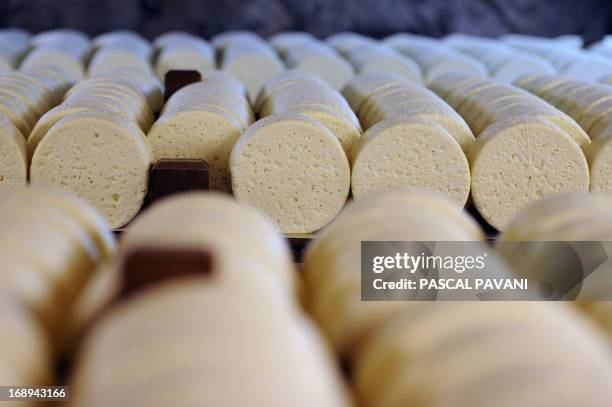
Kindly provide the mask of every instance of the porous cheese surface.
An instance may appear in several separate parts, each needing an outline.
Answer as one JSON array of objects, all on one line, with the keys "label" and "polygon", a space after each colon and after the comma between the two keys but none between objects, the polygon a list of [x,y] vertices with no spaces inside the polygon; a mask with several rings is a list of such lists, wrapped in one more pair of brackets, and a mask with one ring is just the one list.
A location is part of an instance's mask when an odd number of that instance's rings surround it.
[{"label": "porous cheese surface", "polygon": [[359,199],[364,195],[371,192],[403,187],[416,187],[440,193],[447,196],[460,207],[464,206],[469,195],[470,185],[470,172],[467,159],[459,144],[455,140],[445,129],[433,122],[419,119],[404,120],[399,119],[381,121],[366,131],[353,152],[351,185],[354,198]]},{"label": "porous cheese surface", "polygon": [[29,163],[25,139],[9,119],[4,115],[0,113],[0,184],[25,184],[27,181]]},{"label": "porous cheese surface", "polygon": [[30,178],[33,184],[53,184],[71,190],[102,212],[112,228],[118,228],[129,222],[142,206],[148,185],[148,171],[153,159],[151,148],[140,129],[118,116],[87,111],[72,114],[58,121],[39,144],[32,159]]},{"label": "porous cheese surface", "polygon": [[556,193],[576,191],[589,191],[589,171],[585,156],[576,142],[564,131],[548,121],[533,117],[517,117],[507,120],[499,120],[487,128],[477,139],[468,152],[472,178],[471,192],[473,201],[479,212],[488,223],[499,230],[503,231],[513,216],[532,202]]},{"label": "porous cheese surface", "polygon": [[347,198],[350,185],[350,171],[348,159],[338,139],[323,125],[305,116],[299,115],[280,115],[267,117],[257,122],[246,131],[233,149],[230,160],[231,177],[233,193],[238,200],[256,207],[275,221],[284,233],[310,233],[323,227],[336,216],[343,206]]}]

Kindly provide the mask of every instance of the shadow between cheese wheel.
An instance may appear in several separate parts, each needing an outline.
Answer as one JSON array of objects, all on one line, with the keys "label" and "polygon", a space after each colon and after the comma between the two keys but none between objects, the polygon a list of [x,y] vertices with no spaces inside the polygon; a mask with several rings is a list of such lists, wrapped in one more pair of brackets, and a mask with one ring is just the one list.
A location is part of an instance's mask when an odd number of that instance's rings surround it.
[{"label": "shadow between cheese wheel", "polygon": [[257,122],[246,131],[232,150],[230,161],[233,193],[238,200],[256,207],[266,214],[276,222],[284,233],[309,233],[320,229],[332,220],[342,208],[348,196],[350,185],[350,169],[347,157],[338,139],[323,125],[305,116],[288,114],[267,117]]},{"label": "shadow between cheese wheel", "polygon": [[496,121],[481,133],[468,152],[472,177],[471,194],[474,203],[479,212],[490,225],[501,231],[505,229],[513,216],[532,202],[556,193],[576,191],[589,191],[589,171],[586,159],[578,144],[563,130],[546,120],[529,116]]},{"label": "shadow between cheese wheel", "polygon": [[148,173],[153,157],[150,145],[137,125],[129,122],[120,116],[87,111],[68,115],[56,123],[49,131],[35,150],[30,171],[30,179],[33,184],[54,184],[70,190],[89,202],[106,216],[107,220],[112,228],[117,228],[127,224],[141,208],[147,191]]},{"label": "shadow between cheese wheel", "polygon": [[440,126],[430,121],[417,119],[408,120],[390,119],[378,123],[366,131],[358,141],[353,154],[351,183],[353,196],[357,199],[370,192],[403,187],[416,187],[441,193],[447,196],[460,207],[464,206],[469,196],[470,184],[470,171],[467,159],[460,146],[450,134]]}]

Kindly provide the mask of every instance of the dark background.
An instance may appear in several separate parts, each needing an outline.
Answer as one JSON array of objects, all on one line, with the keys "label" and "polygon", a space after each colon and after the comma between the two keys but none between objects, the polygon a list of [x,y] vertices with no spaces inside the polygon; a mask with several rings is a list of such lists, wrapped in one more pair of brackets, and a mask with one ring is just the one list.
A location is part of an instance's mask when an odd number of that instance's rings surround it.
[{"label": "dark background", "polygon": [[285,30],[307,30],[321,37],[340,31],[353,30],[377,37],[400,31],[415,32],[438,37],[450,32],[462,32],[487,36],[496,36],[510,31],[546,36],[555,36],[569,33],[582,35],[589,43],[612,31],[612,0],[364,0],[0,0],[0,25],[5,26],[19,26],[34,32],[60,27],[70,27],[82,30],[92,35],[113,29],[128,28],[150,37],[169,30],[187,30],[208,38],[219,32],[236,29],[249,29],[266,36]]}]

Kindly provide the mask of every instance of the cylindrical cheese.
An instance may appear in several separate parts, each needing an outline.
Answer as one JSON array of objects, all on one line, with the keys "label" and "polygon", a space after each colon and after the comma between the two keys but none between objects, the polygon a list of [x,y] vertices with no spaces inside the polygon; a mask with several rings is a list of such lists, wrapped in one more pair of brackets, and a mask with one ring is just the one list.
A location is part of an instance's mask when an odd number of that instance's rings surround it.
[{"label": "cylindrical cheese", "polygon": [[230,162],[231,177],[233,193],[239,201],[253,205],[274,220],[284,233],[308,233],[318,230],[335,217],[342,207],[348,195],[350,183],[350,170],[347,157],[338,139],[323,125],[305,116],[288,114],[267,117],[258,121],[244,133],[232,151]]}]

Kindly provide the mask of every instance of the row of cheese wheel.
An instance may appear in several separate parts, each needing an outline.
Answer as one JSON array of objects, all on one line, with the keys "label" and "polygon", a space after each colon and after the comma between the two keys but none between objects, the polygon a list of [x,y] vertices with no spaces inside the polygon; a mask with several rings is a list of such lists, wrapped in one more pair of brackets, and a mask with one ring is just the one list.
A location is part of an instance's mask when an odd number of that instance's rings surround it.
[{"label": "row of cheese wheel", "polygon": [[318,78],[299,71],[289,70],[274,77],[265,83],[258,97],[256,105],[262,118],[248,129],[238,141],[231,153],[230,166],[233,194],[240,201],[255,206],[275,220],[284,233],[310,233],[323,227],[342,209],[349,193],[350,183],[350,168],[347,155],[360,134],[359,121],[344,98],[325,82]]},{"label": "row of cheese wheel", "polygon": [[140,209],[147,193],[149,168],[153,160],[151,146],[144,133],[154,120],[149,104],[141,91],[126,80],[103,77],[81,82],[70,90],[62,104],[48,112],[37,124],[29,139],[29,143],[34,151],[30,168],[30,183],[35,184],[54,184],[73,191],[93,205],[104,214],[113,228],[117,228],[129,222]]},{"label": "row of cheese wheel", "polygon": [[40,116],[57,104],[71,83],[69,78],[64,72],[52,67],[40,67],[27,68],[24,72],[12,72],[0,77],[0,128],[0,155],[2,159],[0,163],[0,183],[26,184],[30,159],[26,139]]},{"label": "row of cheese wheel", "polygon": [[584,148],[590,169],[590,191],[610,193],[612,189],[612,178],[610,174],[610,165],[612,161],[612,87],[605,85],[581,81],[564,76],[536,76],[534,77],[527,77],[519,81],[518,85],[530,91],[558,108],[574,119],[590,136],[592,143]]},{"label": "row of cheese wheel", "polygon": [[[189,193],[162,201],[149,208],[125,233],[121,241],[117,265],[124,264],[131,254],[143,248],[150,250],[194,250],[210,253],[212,266],[208,276],[188,275],[144,288],[107,309],[105,305],[98,306],[98,314],[85,335],[72,376],[70,406],[123,406],[165,403],[236,406],[245,405],[266,406],[283,405],[340,407],[352,405],[332,357],[318,331],[303,314],[297,302],[299,287],[286,242],[273,224],[249,207],[239,205],[229,197],[213,194]],[[115,291],[101,296],[104,302],[117,295]],[[108,272],[120,279],[114,266]],[[168,271],[169,275],[179,273],[177,269]]]},{"label": "row of cheese wheel", "polygon": [[519,50],[537,55],[546,59],[554,66],[559,74],[571,76],[577,79],[590,81],[597,80],[604,76],[609,75],[612,70],[612,62],[605,57],[582,50],[576,47],[561,46],[552,42],[536,38],[516,36],[509,36],[504,38],[504,42]]},{"label": "row of cheese wheel", "polygon": [[212,43],[219,53],[220,59],[220,69],[232,75],[242,82],[246,88],[249,99],[253,102],[257,96],[259,90],[263,83],[284,69],[284,64],[274,49],[264,40],[252,33],[244,32],[229,32],[213,37]]},{"label": "row of cheese wheel", "polygon": [[415,61],[401,54],[390,47],[386,46],[371,38],[354,33],[338,33],[327,38],[327,43],[333,47],[352,64],[355,70],[358,74],[376,71],[399,74],[411,80],[420,81],[422,75],[420,67]]},{"label": "row of cheese wheel", "polygon": [[115,240],[103,217],[85,202],[63,190],[47,187],[1,186],[0,191],[0,217],[3,227],[0,233],[0,273],[2,279],[0,317],[2,327],[0,331],[0,382],[4,385],[35,386],[54,384],[53,371],[54,362],[65,349],[70,339],[66,335],[68,316],[81,290],[87,283],[98,263],[114,256],[116,248]]},{"label": "row of cheese wheel", "polygon": [[[554,297],[583,301],[578,303],[580,309],[590,317],[612,338],[612,308],[609,301],[612,284],[609,271],[610,242],[612,238],[612,200],[609,196],[596,193],[572,193],[548,198],[533,204],[516,217],[505,232],[499,236],[496,246],[497,250],[508,262],[516,272],[528,277],[534,282],[548,284]],[[571,285],[562,284],[569,278]],[[525,242],[536,242],[533,244],[525,244]]]},{"label": "row of cheese wheel", "polygon": [[303,32],[284,32],[271,37],[268,40],[275,48],[286,64],[288,68],[312,74],[324,80],[332,87],[337,90],[341,90],[354,75],[354,70],[351,64],[343,58],[330,46],[324,42],[317,39],[310,34]]},{"label": "row of cheese wheel", "polygon": [[537,55],[520,51],[500,41],[460,34],[456,34],[446,38],[445,43],[457,50],[481,62],[486,68],[490,77],[511,83],[525,75],[544,74],[553,74],[557,72],[556,68],[546,59]]},{"label": "row of cheese wheel", "polygon": [[485,220],[498,230],[504,230],[511,218],[530,203],[543,197],[554,193],[574,191],[589,191],[589,173],[587,161],[580,147],[590,142],[589,137],[573,119],[532,94],[514,86],[492,79],[476,78],[458,74],[450,74],[433,82],[431,88],[447,101],[467,122],[476,136],[476,140],[469,149],[467,153],[471,171],[471,195],[474,205]]},{"label": "row of cheese wheel", "polygon": [[367,130],[354,147],[351,155],[352,173],[352,193],[355,200],[372,191],[404,186],[410,186],[433,190],[447,195],[461,207],[465,205],[469,195],[470,183],[469,167],[463,149],[467,149],[474,139],[469,127],[461,117],[439,97],[425,87],[394,74],[374,72],[358,76],[345,87],[343,93]]},{"label": "row of cheese wheel", "polygon": [[155,161],[162,159],[179,158],[202,159],[208,164],[210,171],[210,187],[215,190],[229,192],[229,158],[231,150],[246,128],[254,122],[254,116],[242,84],[221,72],[209,72],[203,81],[185,87],[173,94],[164,107],[159,118],[147,135],[152,147]]},{"label": "row of cheese wheel", "polygon": [[164,80],[166,73],[171,70],[194,70],[204,73],[215,68],[216,64],[215,59],[215,53],[213,47],[206,41],[196,36],[183,32],[171,32],[158,36],[153,43],[156,52],[155,63],[155,72],[160,80]]},{"label": "row of cheese wheel", "polygon": [[30,50],[21,62],[20,69],[43,65],[45,66],[49,65],[58,67],[70,75],[72,82],[78,82],[84,78],[86,63],[91,51],[91,44],[89,38],[81,32],[70,30],[54,30],[40,33],[34,36],[30,40]]},{"label": "row of cheese wheel", "polygon": [[487,76],[487,70],[484,65],[475,59],[456,51],[442,42],[428,37],[399,33],[386,38],[383,43],[391,47],[412,59],[420,65],[424,80],[427,84],[438,77],[451,72],[459,72],[469,74],[476,76]]},{"label": "row of cheese wheel", "polygon": [[612,230],[609,225],[612,220],[612,199],[608,195],[581,192],[557,195],[537,202],[520,212],[513,220],[507,229],[497,239],[496,248],[504,257],[517,273],[529,278],[537,284],[548,285],[551,299],[565,298],[571,300],[605,300],[609,299],[611,282],[609,270],[610,265],[606,263],[610,250],[608,242],[612,239]]},{"label": "row of cheese wheel", "polygon": [[[318,235],[307,251],[303,266],[306,306],[327,334],[339,355],[347,360],[358,403],[364,406],[456,406],[523,405],[540,406],[555,405],[569,399],[573,404],[599,406],[611,397],[608,382],[611,377],[608,348],[600,333],[567,305],[530,302],[481,303],[475,302],[361,301],[361,241],[475,241],[482,238],[482,232],[475,222],[449,201],[425,191],[399,190],[374,195],[355,202]],[[534,377],[547,377],[535,386]],[[489,262],[496,254],[490,252]]]}]

